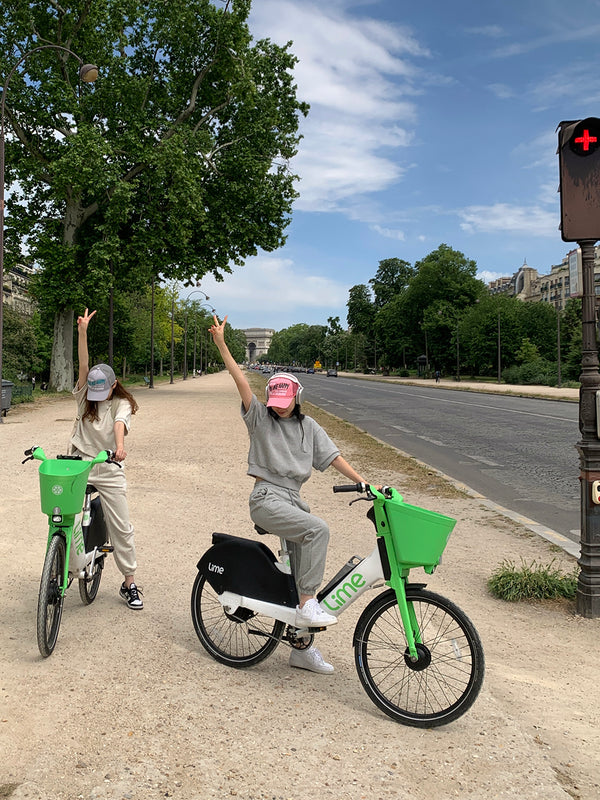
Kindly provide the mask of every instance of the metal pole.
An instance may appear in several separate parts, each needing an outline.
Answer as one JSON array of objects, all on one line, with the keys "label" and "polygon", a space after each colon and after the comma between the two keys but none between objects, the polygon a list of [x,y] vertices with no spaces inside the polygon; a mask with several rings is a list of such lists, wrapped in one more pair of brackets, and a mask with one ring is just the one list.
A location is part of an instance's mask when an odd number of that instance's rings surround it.
[{"label": "metal pole", "polygon": [[196,376],[196,364],[197,342],[197,315],[194,310],[194,335],[193,358],[193,378],[197,377]]},{"label": "metal pole", "polygon": [[184,334],[184,355],[183,376],[183,380],[187,380],[187,337],[188,317],[188,313],[186,309],[185,319]]},{"label": "metal pole", "polygon": [[170,374],[170,384],[174,384],[174,313],[175,295],[175,291],[173,290],[172,298],[171,321],[171,351]]},{"label": "metal pole", "polygon": [[501,381],[501,338],[500,315],[500,311],[498,311],[497,324],[497,380],[499,384]]},{"label": "metal pole", "polygon": [[598,437],[596,406],[597,393],[600,389],[599,361],[596,340],[596,319],[594,277],[594,240],[584,240],[578,243],[582,252],[583,295],[582,316],[582,372],[580,377],[579,424],[581,438],[577,445],[580,457],[581,517],[581,552],[578,563],[581,568],[576,595],[577,612],[587,618],[600,617],[600,506],[592,501],[592,488],[594,483],[600,480],[600,441]]},{"label": "metal pole", "polygon": [[562,385],[561,374],[561,341],[560,318],[560,308],[557,307],[557,384],[559,389]]},{"label": "metal pole", "polygon": [[149,388],[154,388],[154,300],[155,286],[155,282],[153,279],[152,283],[151,300],[151,354],[150,375],[150,379]]},{"label": "metal pole", "polygon": [[457,343],[456,351],[457,355],[457,381],[461,382],[460,381],[460,366],[459,343],[459,324],[457,319],[457,327],[456,331]]}]

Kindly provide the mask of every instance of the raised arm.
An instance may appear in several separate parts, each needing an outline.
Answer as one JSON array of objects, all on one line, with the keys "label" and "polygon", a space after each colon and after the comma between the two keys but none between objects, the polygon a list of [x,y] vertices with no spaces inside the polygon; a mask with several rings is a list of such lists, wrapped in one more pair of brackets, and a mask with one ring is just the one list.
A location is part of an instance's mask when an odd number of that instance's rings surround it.
[{"label": "raised arm", "polygon": [[89,322],[95,314],[95,310],[88,314],[88,310],[86,307],[84,315],[78,317],[77,321],[78,329],[78,351],[79,371],[77,384],[77,388],[81,389],[86,383],[89,370],[89,359],[87,337],[87,329]]},{"label": "raised arm", "polygon": [[253,394],[249,384],[243,372],[240,368],[231,354],[224,338],[224,334],[227,317],[226,315],[220,324],[218,318],[214,316],[214,323],[209,329],[214,342],[218,349],[229,372],[235,383],[241,398],[245,411],[249,410]]}]

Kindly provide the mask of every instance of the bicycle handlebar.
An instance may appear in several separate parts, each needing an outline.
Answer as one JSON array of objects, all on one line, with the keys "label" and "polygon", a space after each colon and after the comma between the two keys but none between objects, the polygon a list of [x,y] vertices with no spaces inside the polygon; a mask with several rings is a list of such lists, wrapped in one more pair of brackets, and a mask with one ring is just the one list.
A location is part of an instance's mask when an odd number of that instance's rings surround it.
[{"label": "bicycle handlebar", "polygon": [[333,493],[346,492],[356,492],[363,493],[367,490],[368,486],[364,483],[355,483],[357,484],[345,485],[337,485],[333,486]]},{"label": "bicycle handlebar", "polygon": [[[43,450],[40,446],[34,445],[32,447],[24,451],[24,455],[28,457],[22,461],[23,465],[28,460],[36,459],[42,461],[48,460],[48,458]],[[112,463],[122,468],[122,464],[114,459],[115,452],[107,449],[99,452],[93,460],[94,463]],[[62,456],[58,455],[56,459],[67,459],[71,458],[76,459],[80,459],[80,456]]]}]

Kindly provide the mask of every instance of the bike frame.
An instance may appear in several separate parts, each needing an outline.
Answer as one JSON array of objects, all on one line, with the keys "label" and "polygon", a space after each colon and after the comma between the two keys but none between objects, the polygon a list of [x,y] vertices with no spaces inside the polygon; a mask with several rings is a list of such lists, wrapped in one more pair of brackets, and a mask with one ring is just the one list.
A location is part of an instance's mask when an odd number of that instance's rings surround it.
[{"label": "bike frame", "polygon": [[[370,486],[369,490],[374,509],[377,543],[371,554],[361,560],[354,556],[316,597],[325,612],[337,617],[368,590],[379,586],[388,585],[395,593],[400,616],[405,633],[409,658],[415,661],[419,660],[417,645],[423,643],[413,605],[407,598],[406,593],[411,569],[420,566],[429,574],[433,573],[439,559],[434,563],[405,563],[397,557],[390,524],[386,511],[386,503],[390,500],[397,501],[401,496],[394,490],[388,490],[389,496]],[[267,601],[226,590],[217,596],[228,613],[233,614],[237,608],[241,607],[283,622],[295,628],[296,608]],[[282,548],[279,553],[280,559],[277,565],[282,572],[289,572],[289,561],[286,543],[282,539]],[[421,588],[427,584],[414,584]]]},{"label": "bike frame", "polygon": [[[54,535],[61,535],[65,540],[65,564],[63,578],[59,588],[60,594],[63,598],[72,579],[91,577],[91,568],[95,562],[98,547],[86,553],[83,531],[84,504],[89,501],[89,496],[84,492],[84,497],[81,503],[81,511],[74,514],[68,513],[63,515],[61,506],[66,507],[74,501],[78,503],[78,499],[74,491],[66,491],[57,497],[56,506],[51,513],[47,513],[49,526],[46,547],[46,552]],[[86,481],[92,468],[97,464],[106,462],[109,457],[108,451],[101,451],[95,458],[89,461],[85,460],[86,466],[81,475],[85,473]],[[31,451],[31,458],[42,462],[51,461],[66,461],[70,459],[49,459],[41,447],[33,447]],[[72,549],[75,544],[74,556]]]}]

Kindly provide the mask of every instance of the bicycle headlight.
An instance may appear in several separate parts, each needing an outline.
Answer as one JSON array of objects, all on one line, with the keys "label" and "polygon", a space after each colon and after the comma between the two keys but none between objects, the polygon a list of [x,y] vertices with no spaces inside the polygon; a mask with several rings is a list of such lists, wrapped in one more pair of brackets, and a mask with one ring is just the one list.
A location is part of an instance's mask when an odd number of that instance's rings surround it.
[{"label": "bicycle headlight", "polygon": [[55,507],[52,512],[52,523],[57,524],[61,524],[63,520],[63,515],[62,515],[60,507]]}]

